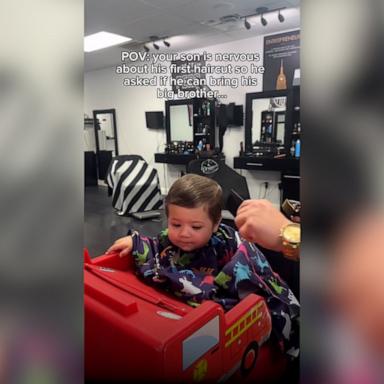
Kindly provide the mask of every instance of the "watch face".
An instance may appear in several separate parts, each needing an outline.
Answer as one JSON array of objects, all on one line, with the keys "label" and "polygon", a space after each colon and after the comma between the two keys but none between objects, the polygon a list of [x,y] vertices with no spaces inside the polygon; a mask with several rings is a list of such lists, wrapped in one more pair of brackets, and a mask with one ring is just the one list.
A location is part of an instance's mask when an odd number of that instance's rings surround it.
[{"label": "watch face", "polygon": [[283,236],[286,241],[293,243],[300,243],[300,226],[297,224],[290,224],[292,225],[287,225],[284,229]]}]

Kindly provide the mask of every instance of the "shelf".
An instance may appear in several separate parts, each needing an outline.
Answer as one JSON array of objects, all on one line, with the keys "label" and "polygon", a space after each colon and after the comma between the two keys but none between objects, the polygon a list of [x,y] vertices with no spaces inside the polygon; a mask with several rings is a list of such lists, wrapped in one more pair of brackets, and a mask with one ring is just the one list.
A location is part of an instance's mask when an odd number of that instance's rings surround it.
[{"label": "shelf", "polygon": [[160,163],[177,164],[186,165],[192,160],[200,158],[211,158],[209,157],[217,158],[222,160],[226,157],[222,154],[217,154],[212,151],[207,152],[203,152],[199,154],[198,153],[194,154],[175,154],[159,153],[155,153],[155,162]]},{"label": "shelf", "polygon": [[180,164],[185,165],[189,163],[192,160],[196,159],[198,157],[194,154],[175,154],[159,153],[155,153],[155,162],[159,163]]},{"label": "shelf", "polygon": [[239,157],[234,157],[234,168],[240,169],[257,170],[293,171],[298,174],[300,165],[300,159],[290,158],[292,157],[284,158],[275,158],[251,156],[243,156]]}]

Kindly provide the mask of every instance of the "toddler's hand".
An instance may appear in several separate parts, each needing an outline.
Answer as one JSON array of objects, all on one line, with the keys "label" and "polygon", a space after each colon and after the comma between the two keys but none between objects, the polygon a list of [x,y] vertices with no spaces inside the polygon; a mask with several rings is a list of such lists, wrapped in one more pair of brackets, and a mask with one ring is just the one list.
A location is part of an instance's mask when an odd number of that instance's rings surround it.
[{"label": "toddler's hand", "polygon": [[132,237],[130,236],[127,236],[120,238],[114,242],[114,244],[106,251],[106,255],[114,252],[118,252],[120,257],[124,257],[130,254],[132,250],[133,243],[132,242]]}]

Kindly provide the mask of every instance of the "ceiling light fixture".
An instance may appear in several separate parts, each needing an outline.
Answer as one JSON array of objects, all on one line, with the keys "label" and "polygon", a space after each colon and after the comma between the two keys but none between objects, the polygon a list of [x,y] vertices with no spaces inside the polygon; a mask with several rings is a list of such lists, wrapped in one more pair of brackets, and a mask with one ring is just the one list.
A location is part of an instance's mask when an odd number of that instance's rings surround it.
[{"label": "ceiling light fixture", "polygon": [[265,19],[263,14],[262,14],[260,19],[261,23],[264,27],[268,24],[267,20]]},{"label": "ceiling light fixture", "polygon": [[277,17],[280,23],[285,22],[285,18],[282,13],[281,15],[281,10],[285,9],[286,7],[277,8],[273,9],[270,9],[266,7],[258,7],[255,13],[242,16],[240,16],[240,19],[244,19],[244,26],[247,30],[251,29],[252,26],[248,19],[252,19],[258,16],[260,16],[260,21],[263,27],[266,27],[268,24],[268,20],[263,16],[269,13],[277,13]]},{"label": "ceiling light fixture", "polygon": [[89,35],[84,37],[84,52],[90,52],[117,45],[118,45],[129,41],[133,39],[124,36],[111,33],[109,32],[101,31],[94,34]]},{"label": "ceiling light fixture", "polygon": [[170,37],[168,36],[161,36],[161,37],[153,35],[154,36],[149,36],[148,40],[146,41],[142,41],[143,47],[146,52],[150,52],[150,48],[152,45],[154,49],[159,50],[160,50],[161,46],[160,45],[161,41],[164,45],[164,46],[169,48],[171,45],[171,44],[167,39]]}]

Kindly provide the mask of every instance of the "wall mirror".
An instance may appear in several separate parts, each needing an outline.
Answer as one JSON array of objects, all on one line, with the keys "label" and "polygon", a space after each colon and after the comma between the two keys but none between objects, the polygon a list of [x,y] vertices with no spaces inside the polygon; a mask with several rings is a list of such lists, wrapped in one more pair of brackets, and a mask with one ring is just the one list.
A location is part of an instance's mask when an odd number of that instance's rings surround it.
[{"label": "wall mirror", "polygon": [[103,110],[94,110],[93,113],[96,147],[98,178],[104,180],[111,159],[119,154],[118,149],[117,127],[116,122],[116,114],[115,109],[105,109]]},{"label": "wall mirror", "polygon": [[290,117],[290,99],[287,91],[272,91],[252,93],[246,94],[246,111],[245,134],[245,144],[247,152],[255,152],[256,148],[272,146],[282,146],[287,147],[288,144],[287,139],[289,137]]},{"label": "wall mirror", "polygon": [[166,123],[167,141],[168,143],[176,141],[193,141],[193,99],[189,100],[176,100],[166,101]]}]

